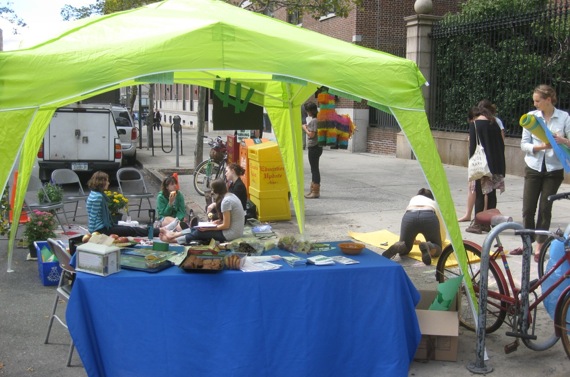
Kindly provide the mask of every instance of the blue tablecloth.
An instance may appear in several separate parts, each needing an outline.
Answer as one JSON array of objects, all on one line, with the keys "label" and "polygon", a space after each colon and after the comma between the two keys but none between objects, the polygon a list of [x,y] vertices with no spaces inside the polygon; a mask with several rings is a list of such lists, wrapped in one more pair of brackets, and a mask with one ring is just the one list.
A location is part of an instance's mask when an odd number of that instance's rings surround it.
[{"label": "blue tablecloth", "polygon": [[[284,262],[280,270],[260,272],[225,271],[211,274],[185,272],[175,266],[156,274],[125,270],[107,277],[78,273],[67,309],[67,321],[71,335],[89,376],[127,377],[162,376],[245,376],[249,377],[312,376],[406,376],[421,336],[414,308],[419,299],[419,294],[401,266],[365,249],[361,255],[353,256],[361,263],[350,265],[291,267]],[[325,255],[339,255],[338,251],[329,251]]]}]

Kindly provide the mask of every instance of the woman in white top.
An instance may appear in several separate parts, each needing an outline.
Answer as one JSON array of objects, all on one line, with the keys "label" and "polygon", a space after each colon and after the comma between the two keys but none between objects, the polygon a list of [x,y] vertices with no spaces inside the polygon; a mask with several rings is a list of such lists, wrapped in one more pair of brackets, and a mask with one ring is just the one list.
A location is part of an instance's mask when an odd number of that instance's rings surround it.
[{"label": "woman in white top", "polygon": [[[552,203],[547,200],[548,196],[556,194],[564,178],[563,166],[549,143],[545,143],[525,128],[522,133],[521,144],[521,149],[525,154],[524,160],[526,164],[524,181],[522,214],[523,218],[523,224],[526,229],[533,229],[548,230],[551,222]],[[540,85],[533,90],[533,102],[536,110],[529,113],[543,120],[547,127],[552,133],[557,144],[570,146],[570,118],[569,114],[556,108],[557,96],[553,88],[547,85]],[[545,236],[536,236],[535,260],[537,260],[538,254],[546,238]],[[509,254],[522,254],[522,250],[514,250]],[[538,204],[538,212],[535,223],[535,215]]]},{"label": "woman in white top", "polygon": [[243,236],[245,217],[245,212],[241,202],[236,195],[227,191],[227,186],[223,180],[218,179],[213,181],[211,185],[212,191],[220,205],[222,214],[222,218],[211,222],[206,226],[202,227],[195,227],[192,229],[186,229],[180,232],[174,232],[161,229],[160,236],[161,240],[167,242],[176,242],[182,244],[186,244],[196,240],[209,242],[212,239],[221,242],[225,242],[234,240]]}]

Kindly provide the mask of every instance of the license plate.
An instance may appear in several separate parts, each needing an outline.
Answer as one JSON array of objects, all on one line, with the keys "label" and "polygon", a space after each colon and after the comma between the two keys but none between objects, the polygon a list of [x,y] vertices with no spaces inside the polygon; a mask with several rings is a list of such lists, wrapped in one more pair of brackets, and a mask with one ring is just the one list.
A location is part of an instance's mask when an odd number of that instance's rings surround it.
[{"label": "license plate", "polygon": [[72,163],[71,166],[72,170],[77,171],[87,171],[88,169],[88,163],[82,162],[80,163]]}]

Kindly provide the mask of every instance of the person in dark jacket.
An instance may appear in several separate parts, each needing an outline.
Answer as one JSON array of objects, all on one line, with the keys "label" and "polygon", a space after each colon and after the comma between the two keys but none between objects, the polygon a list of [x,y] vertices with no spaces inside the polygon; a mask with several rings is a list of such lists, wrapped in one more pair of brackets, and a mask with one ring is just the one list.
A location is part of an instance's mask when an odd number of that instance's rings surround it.
[{"label": "person in dark jacket", "polygon": [[474,116],[469,125],[469,157],[473,156],[477,143],[477,139],[482,145],[485,152],[489,169],[492,174],[492,177],[483,177],[475,182],[475,191],[476,195],[475,204],[475,214],[485,210],[485,195],[487,195],[487,205],[486,209],[492,209],[496,208],[497,204],[496,190],[504,191],[504,180],[506,172],[506,165],[504,152],[505,148],[501,129],[495,120],[495,118],[489,110],[483,107],[473,108]]}]

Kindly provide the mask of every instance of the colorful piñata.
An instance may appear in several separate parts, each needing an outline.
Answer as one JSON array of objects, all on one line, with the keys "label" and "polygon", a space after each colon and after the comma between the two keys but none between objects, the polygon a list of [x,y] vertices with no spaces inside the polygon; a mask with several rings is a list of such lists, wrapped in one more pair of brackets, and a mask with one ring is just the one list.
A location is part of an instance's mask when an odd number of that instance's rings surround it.
[{"label": "colorful pi\u00f1ata", "polygon": [[317,117],[318,137],[318,145],[323,146],[330,146],[334,148],[347,149],[348,145],[348,141],[354,132],[355,126],[348,115],[340,115],[335,112],[335,97],[329,93],[323,92],[318,95],[319,112]]}]

